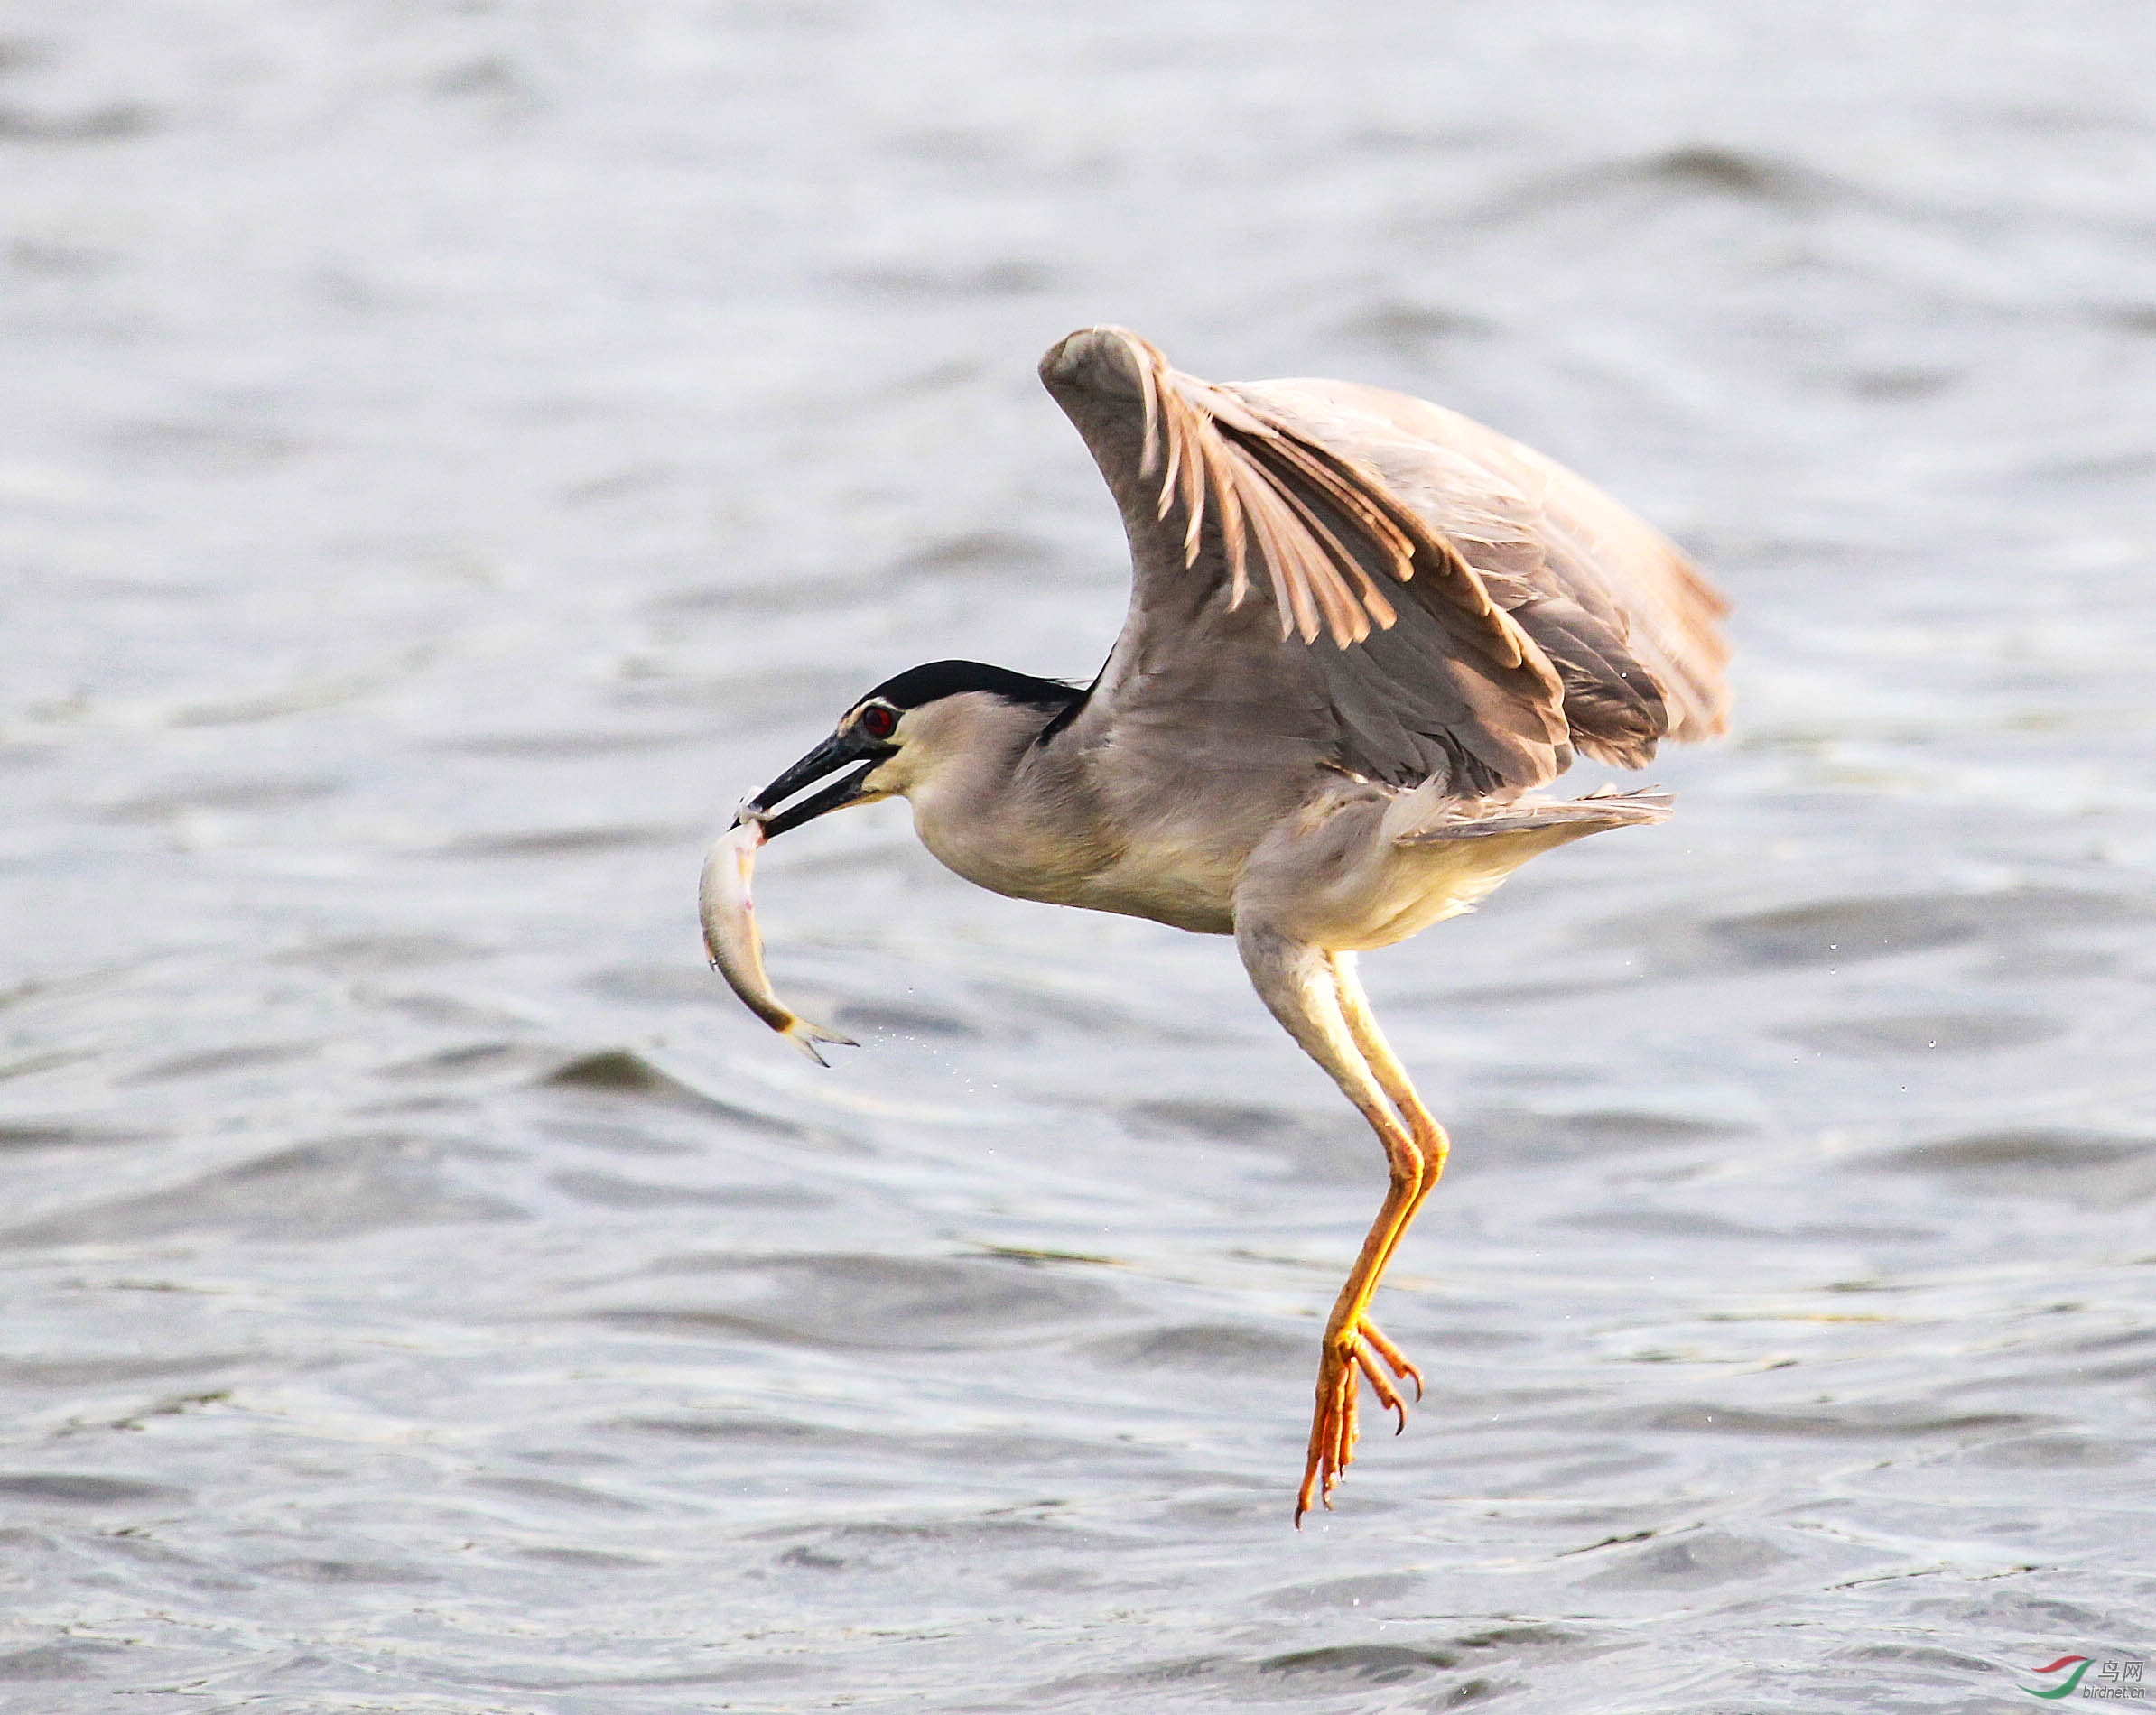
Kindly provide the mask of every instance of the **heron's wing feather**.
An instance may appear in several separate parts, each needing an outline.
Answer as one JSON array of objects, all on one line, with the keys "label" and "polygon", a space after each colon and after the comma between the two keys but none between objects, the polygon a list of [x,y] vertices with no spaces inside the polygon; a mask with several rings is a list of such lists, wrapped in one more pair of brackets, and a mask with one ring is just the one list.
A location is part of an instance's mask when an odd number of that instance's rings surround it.
[{"label": "heron's wing feather", "polygon": [[1491,597],[1539,644],[1564,679],[1566,717],[1574,741],[1592,755],[1631,767],[1644,765],[1659,738],[1696,739],[1723,731],[1728,705],[1724,671],[1729,651],[1716,624],[1728,609],[1680,550],[1627,509],[1554,460],[1458,413],[1406,395],[1340,382],[1299,379],[1231,389],[1249,404],[1365,463],[1476,570]]},{"label": "heron's wing feather", "polygon": [[1622,602],[1586,579],[1552,581],[1524,514],[1508,494],[1482,501],[1473,461],[1313,383],[1216,385],[1175,372],[1151,345],[1120,329],[1093,329],[1065,340],[1043,360],[1043,378],[1085,438],[1123,511],[1134,560],[1133,599],[1123,632],[1087,702],[1070,721],[1076,741],[1196,751],[1210,767],[1324,761],[1398,785],[1439,779],[1452,796],[1499,796],[1548,780],[1569,763],[1571,703],[1579,700],[1583,740],[1613,753],[1668,729],[1659,681],[1621,647],[1626,623]]}]

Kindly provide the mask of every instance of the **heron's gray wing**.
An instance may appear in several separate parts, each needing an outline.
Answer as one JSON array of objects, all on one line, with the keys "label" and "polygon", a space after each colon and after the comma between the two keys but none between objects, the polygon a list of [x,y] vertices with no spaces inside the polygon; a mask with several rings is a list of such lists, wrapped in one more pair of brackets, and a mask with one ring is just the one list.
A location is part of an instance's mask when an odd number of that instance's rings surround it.
[{"label": "heron's gray wing", "polygon": [[1123,632],[1091,694],[1069,722],[1072,741],[1142,752],[1171,773],[1328,763],[1397,785],[1439,780],[1455,796],[1497,795],[1548,781],[1570,761],[1561,676],[1542,645],[1496,600],[1462,552],[1353,450],[1290,421],[1265,401],[1176,373],[1151,345],[1120,329],[1092,329],[1069,337],[1043,358],[1042,378],[1086,440],[1123,513],[1134,560],[1133,598]]},{"label": "heron's gray wing", "polygon": [[1644,766],[1659,738],[1695,739],[1723,731],[1728,701],[1723,671],[1729,653],[1717,626],[1727,607],[1674,544],[1606,495],[1539,453],[1454,412],[1399,394],[1335,381],[1297,379],[1224,388],[1254,413],[1370,468],[1477,571],[1485,590],[1536,642],[1560,673],[1569,736],[1586,753],[1625,766]]}]

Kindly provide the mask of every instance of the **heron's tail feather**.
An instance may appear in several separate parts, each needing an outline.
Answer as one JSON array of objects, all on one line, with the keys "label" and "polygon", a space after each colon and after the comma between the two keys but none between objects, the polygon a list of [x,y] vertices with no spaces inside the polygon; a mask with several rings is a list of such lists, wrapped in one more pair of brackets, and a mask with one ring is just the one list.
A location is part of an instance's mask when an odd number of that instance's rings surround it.
[{"label": "heron's tail feather", "polygon": [[1484,808],[1454,802],[1440,807],[1436,814],[1392,835],[1394,844],[1407,846],[1546,830],[1564,830],[1582,835],[1620,826],[1658,823],[1668,819],[1673,807],[1673,796],[1654,787],[1627,792],[1606,786],[1575,799],[1558,801],[1526,796]]}]

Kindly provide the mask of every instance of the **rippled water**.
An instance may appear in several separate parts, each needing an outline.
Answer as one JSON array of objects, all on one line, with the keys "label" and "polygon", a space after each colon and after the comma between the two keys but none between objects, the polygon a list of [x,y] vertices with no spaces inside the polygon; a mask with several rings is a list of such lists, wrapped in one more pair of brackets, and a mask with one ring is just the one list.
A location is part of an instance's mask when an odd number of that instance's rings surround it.
[{"label": "rippled water", "polygon": [[[2043,1661],[2147,1655],[2156,1333],[2156,866],[2146,663],[2156,639],[2156,19],[2133,5],[1287,6],[241,3],[211,9],[18,0],[0,30],[0,607],[9,646],[0,696],[0,1143],[5,1148],[0,1704],[64,1712],[163,1692],[180,1708],[516,1711],[1246,1708],[1835,1711],[2005,1707]],[[778,986],[868,1044],[820,1074],[734,1006],[700,962],[691,909],[703,839],[877,677],[947,654],[1086,675],[1119,620],[1125,576],[1113,507],[1031,369],[1052,338],[1104,319],[1135,325],[1203,375],[1342,375],[1438,397],[1573,462],[1682,536],[1740,601],[1739,732],[1659,767],[1678,818],[1544,858],[1473,917],[1368,962],[1380,1008],[1459,1146],[1381,1306],[1432,1385],[1404,1438],[1371,1434],[1334,1514],[1289,1530],[1319,1320],[1380,1190],[1375,1145],[1259,1008],[1225,943],[975,894],[913,847],[900,806],[836,817],[772,848],[759,886]]]}]

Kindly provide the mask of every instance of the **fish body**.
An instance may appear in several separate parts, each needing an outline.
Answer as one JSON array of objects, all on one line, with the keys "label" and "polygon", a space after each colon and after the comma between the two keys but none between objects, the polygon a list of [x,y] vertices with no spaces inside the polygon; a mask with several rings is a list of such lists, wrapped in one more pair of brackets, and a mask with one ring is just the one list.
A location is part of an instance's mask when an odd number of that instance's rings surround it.
[{"label": "fish body", "polygon": [[859,1046],[852,1039],[814,1024],[786,1007],[775,994],[764,970],[760,936],[755,920],[751,888],[755,855],[767,838],[762,819],[752,816],[738,822],[713,845],[705,860],[700,884],[700,913],[705,944],[711,961],[749,1010],[820,1064],[828,1065],[816,1045],[820,1042]]}]

